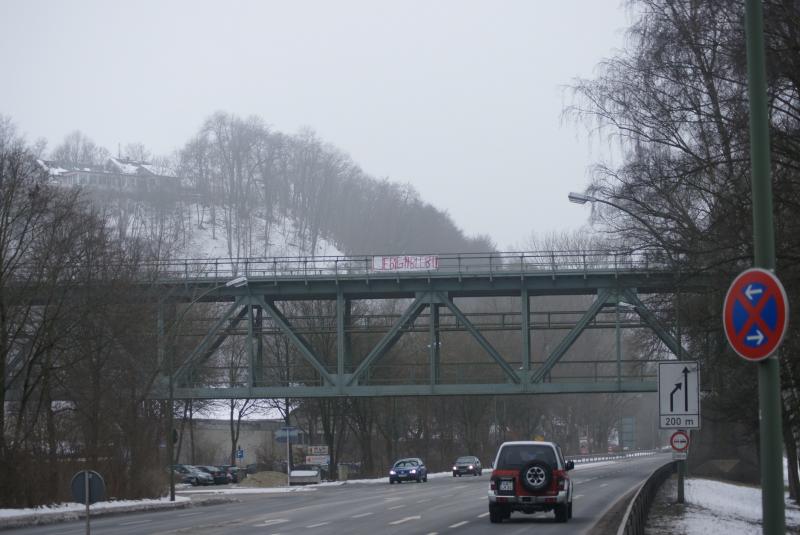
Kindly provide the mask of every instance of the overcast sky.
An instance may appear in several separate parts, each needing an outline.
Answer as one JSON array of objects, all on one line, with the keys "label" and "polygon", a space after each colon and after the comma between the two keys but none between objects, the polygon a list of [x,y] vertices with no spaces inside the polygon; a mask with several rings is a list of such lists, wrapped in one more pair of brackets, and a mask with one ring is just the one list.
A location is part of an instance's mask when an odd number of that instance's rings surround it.
[{"label": "overcast sky", "polygon": [[214,1],[0,0],[0,113],[10,116],[31,141],[44,136],[52,148],[76,128],[115,154],[118,144],[140,142],[159,155],[179,148],[214,110],[261,116],[273,129],[291,134],[306,126],[350,155],[369,175],[414,184],[425,200],[446,211],[467,234],[488,234],[502,250],[521,243],[529,234],[575,229],[586,222],[590,210],[567,202],[567,192],[585,188],[589,164],[608,157],[606,143],[588,140],[583,128],[560,119],[567,96],[562,87],[578,76],[590,76],[599,61],[621,47],[628,18],[619,0],[403,1]]}]

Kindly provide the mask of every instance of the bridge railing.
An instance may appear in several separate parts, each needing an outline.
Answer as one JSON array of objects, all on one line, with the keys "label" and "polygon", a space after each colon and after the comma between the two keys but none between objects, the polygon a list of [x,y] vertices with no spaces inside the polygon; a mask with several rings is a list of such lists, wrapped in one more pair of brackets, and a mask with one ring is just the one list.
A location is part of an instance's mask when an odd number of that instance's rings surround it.
[{"label": "bridge railing", "polygon": [[498,275],[537,273],[611,272],[648,271],[668,268],[665,254],[658,250],[614,251],[593,250],[585,251],[514,252],[407,255],[324,256],[226,259],[178,259],[146,264],[143,271],[163,279],[222,279],[245,275],[254,279],[289,278],[317,278],[396,277],[399,272],[405,276]]}]

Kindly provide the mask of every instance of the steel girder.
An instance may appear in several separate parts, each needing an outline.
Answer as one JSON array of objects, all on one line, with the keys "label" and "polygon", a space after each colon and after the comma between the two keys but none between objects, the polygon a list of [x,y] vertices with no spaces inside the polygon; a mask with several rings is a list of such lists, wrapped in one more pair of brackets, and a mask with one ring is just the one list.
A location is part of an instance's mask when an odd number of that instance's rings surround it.
[{"label": "steel girder", "polygon": [[[603,308],[616,306],[620,301],[631,303],[644,323],[651,327],[670,350],[678,352],[679,342],[639,297],[639,293],[671,293],[680,285],[682,292],[706,288],[707,280],[678,281],[676,277],[660,271],[656,273],[588,273],[534,276],[502,275],[443,277],[422,277],[417,274],[402,274],[387,278],[267,281],[250,280],[247,288],[221,288],[218,281],[202,282],[212,290],[203,302],[232,302],[175,373],[174,397],[186,399],[226,398],[433,395],[595,392],[636,392],[655,391],[656,383],[648,378],[629,380],[619,374],[610,381],[551,382],[549,375],[575,341]],[[503,381],[443,383],[441,375],[439,309],[443,306],[449,309],[465,332],[469,333],[502,373]],[[500,297],[515,296],[520,298],[521,367],[516,370],[455,304],[454,298]],[[595,295],[593,303],[540,366],[532,368],[531,347],[530,296]],[[368,375],[427,307],[430,311],[428,330],[428,379],[426,384],[371,384]],[[231,331],[246,317],[248,322],[248,381],[246,386],[211,387],[191,382],[191,368],[203,365],[222,344]],[[351,302],[360,299],[410,299],[411,303],[353,370],[353,357],[351,349]],[[263,373],[262,314],[270,319],[318,376],[315,381],[288,385],[265,385],[261,379]],[[325,300],[335,304],[335,367],[315,349],[277,307],[275,301]],[[171,286],[169,296],[197,295],[198,289],[185,284]],[[164,388],[153,392],[153,398],[166,398]]]}]

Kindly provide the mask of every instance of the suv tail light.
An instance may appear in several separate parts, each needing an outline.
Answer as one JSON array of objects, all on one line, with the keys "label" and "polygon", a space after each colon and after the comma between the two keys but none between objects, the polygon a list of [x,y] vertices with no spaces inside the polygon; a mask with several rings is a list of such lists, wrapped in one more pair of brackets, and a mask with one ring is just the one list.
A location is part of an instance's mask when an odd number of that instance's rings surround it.
[{"label": "suv tail light", "polygon": [[557,484],[557,489],[562,491],[567,489],[567,485],[568,477],[566,471],[560,470],[553,470],[553,477]]},{"label": "suv tail light", "polygon": [[490,490],[494,491],[495,489],[496,491],[496,481],[493,479],[491,479],[490,482]]}]

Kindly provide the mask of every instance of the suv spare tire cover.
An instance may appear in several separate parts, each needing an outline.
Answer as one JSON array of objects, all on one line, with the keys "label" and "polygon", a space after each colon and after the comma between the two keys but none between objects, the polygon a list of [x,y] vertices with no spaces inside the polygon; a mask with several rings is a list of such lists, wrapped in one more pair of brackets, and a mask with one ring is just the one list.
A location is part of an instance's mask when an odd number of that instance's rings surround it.
[{"label": "suv spare tire cover", "polygon": [[548,463],[542,461],[534,460],[525,465],[520,472],[520,477],[521,483],[528,491],[540,491],[548,487],[552,478],[552,469]]}]

